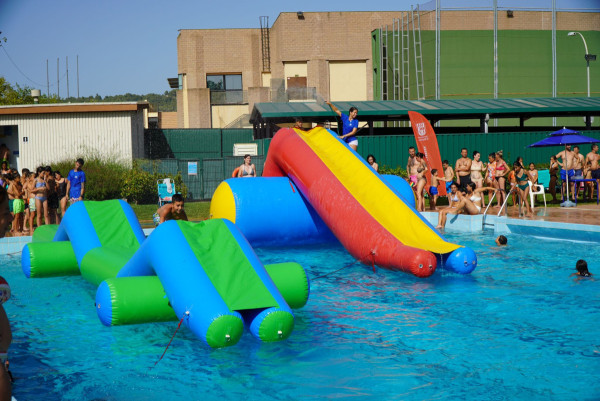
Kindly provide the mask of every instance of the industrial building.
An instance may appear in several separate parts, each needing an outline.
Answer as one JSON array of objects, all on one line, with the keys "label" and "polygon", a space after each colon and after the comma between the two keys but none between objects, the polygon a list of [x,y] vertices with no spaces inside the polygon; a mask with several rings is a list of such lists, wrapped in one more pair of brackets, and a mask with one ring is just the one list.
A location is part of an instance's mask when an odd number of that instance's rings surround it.
[{"label": "industrial building", "polygon": [[[182,128],[246,128],[255,103],[271,102],[357,101],[380,100],[418,100],[480,98],[586,97],[586,68],[583,45],[578,37],[568,37],[569,32],[576,31],[585,37],[591,54],[600,49],[600,13],[591,12],[498,10],[415,10],[409,11],[371,12],[282,12],[271,27],[265,17],[260,19],[260,27],[255,29],[181,29],[178,38],[178,77],[168,81],[177,90],[177,127]],[[600,94],[600,67],[591,62],[591,96]]]}]

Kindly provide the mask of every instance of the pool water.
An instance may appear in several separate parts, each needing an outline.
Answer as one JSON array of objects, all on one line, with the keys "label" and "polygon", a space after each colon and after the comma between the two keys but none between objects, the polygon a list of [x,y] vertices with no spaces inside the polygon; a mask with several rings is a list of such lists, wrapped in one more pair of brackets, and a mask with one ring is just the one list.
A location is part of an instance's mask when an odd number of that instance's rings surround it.
[{"label": "pool water", "polygon": [[449,240],[475,248],[480,264],[470,277],[438,271],[428,280],[359,265],[340,247],[315,246],[292,249],[256,249],[263,263],[295,261],[304,265],[312,279],[309,303],[296,313],[296,329],[286,342],[261,344],[247,332],[236,346],[211,351],[184,328],[178,332],[163,359],[155,365],[178,325],[174,322],[108,328],[101,325],[94,309],[95,288],[80,277],[41,279],[27,279],[22,275],[19,258],[3,255],[1,273],[10,283],[13,296],[5,305],[12,323],[14,340],[9,353],[12,372],[16,379],[12,394],[19,400],[242,400],[282,400],[336,398],[406,400],[454,400],[458,399],[513,400],[583,400],[600,399],[600,281],[571,278],[577,258],[587,258],[591,271],[600,277],[600,245],[564,242],[510,235],[508,248],[496,248],[493,235],[450,235]]}]

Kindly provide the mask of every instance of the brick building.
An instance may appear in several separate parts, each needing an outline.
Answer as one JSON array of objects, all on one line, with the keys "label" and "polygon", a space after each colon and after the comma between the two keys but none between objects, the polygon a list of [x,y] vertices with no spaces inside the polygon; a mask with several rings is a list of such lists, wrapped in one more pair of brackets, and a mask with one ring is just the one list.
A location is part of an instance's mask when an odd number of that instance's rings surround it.
[{"label": "brick building", "polygon": [[[178,79],[169,79],[172,86],[177,87],[177,126],[181,128],[219,128],[245,125],[254,103],[274,101],[313,101],[319,99],[342,101],[376,100],[383,98],[376,85],[379,80],[377,68],[381,61],[375,55],[373,33],[383,27],[391,25],[393,20],[403,18],[406,12],[329,12],[281,13],[269,29],[199,29],[181,30],[178,37]],[[447,70],[450,76],[457,67],[462,73],[452,77],[452,86],[442,96],[456,96],[453,87],[464,88],[460,80],[468,81],[473,77],[469,72],[472,63],[461,64],[461,50],[468,54],[470,45],[467,38],[482,36],[487,37],[481,52],[489,65],[492,46],[488,39],[494,26],[494,11],[441,11],[442,46],[457,50],[443,56],[442,72]],[[530,32],[544,32],[537,41],[544,41],[544,48],[516,49],[517,53],[547,52],[546,37],[553,27],[551,12],[532,11],[497,12],[497,28],[503,32],[522,32],[526,39]],[[562,41],[562,31],[575,30],[590,33],[587,44],[592,48],[600,43],[600,13],[557,12],[556,28]],[[425,68],[426,99],[436,95],[433,89],[433,62],[435,46],[428,42],[423,44],[423,60],[429,60],[429,66]],[[436,12],[420,12],[420,29],[430,37],[436,33]],[[485,88],[474,87],[470,92],[480,92],[481,97],[492,96],[487,87],[492,80],[486,75],[480,78]],[[525,71],[520,66],[514,70],[526,80],[528,74],[538,75],[536,70]],[[502,73],[512,69],[519,61],[506,59]],[[464,34],[455,40],[464,41],[465,46],[451,42],[453,31]],[[519,46],[518,42],[507,35],[506,46]],[[568,45],[574,48],[581,44],[571,40]],[[492,71],[487,63],[483,68]]]}]

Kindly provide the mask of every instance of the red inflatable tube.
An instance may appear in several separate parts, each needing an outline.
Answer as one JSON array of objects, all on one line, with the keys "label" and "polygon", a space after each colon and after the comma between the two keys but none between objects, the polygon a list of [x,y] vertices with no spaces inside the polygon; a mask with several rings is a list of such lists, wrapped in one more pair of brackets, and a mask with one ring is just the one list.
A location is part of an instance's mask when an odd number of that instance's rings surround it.
[{"label": "red inflatable tube", "polygon": [[351,255],[366,265],[375,265],[392,270],[399,270],[411,273],[419,277],[427,277],[434,273],[437,264],[436,257],[432,252],[404,245],[378,222],[369,213],[350,193],[301,137],[291,129],[282,129],[276,134],[271,142],[263,173],[263,176],[287,176],[291,178],[325,223]]}]

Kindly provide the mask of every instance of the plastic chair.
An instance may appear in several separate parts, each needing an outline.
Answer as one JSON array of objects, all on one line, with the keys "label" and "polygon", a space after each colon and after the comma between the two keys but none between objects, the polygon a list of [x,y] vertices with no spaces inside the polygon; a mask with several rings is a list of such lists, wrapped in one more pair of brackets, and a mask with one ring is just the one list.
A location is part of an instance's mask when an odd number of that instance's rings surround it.
[{"label": "plastic chair", "polygon": [[[537,195],[542,195],[544,202],[544,206],[546,209],[546,196],[545,192],[544,185],[533,184],[531,181],[528,181],[529,189],[530,189],[529,193],[530,197],[530,204],[533,211],[534,207],[534,197]],[[535,192],[534,188],[536,188]]]},{"label": "plastic chair", "polygon": [[172,196],[177,193],[175,188],[175,184],[171,178],[167,178],[163,179],[157,180],[158,196],[158,202],[159,208],[166,203],[170,203],[172,200]]}]

